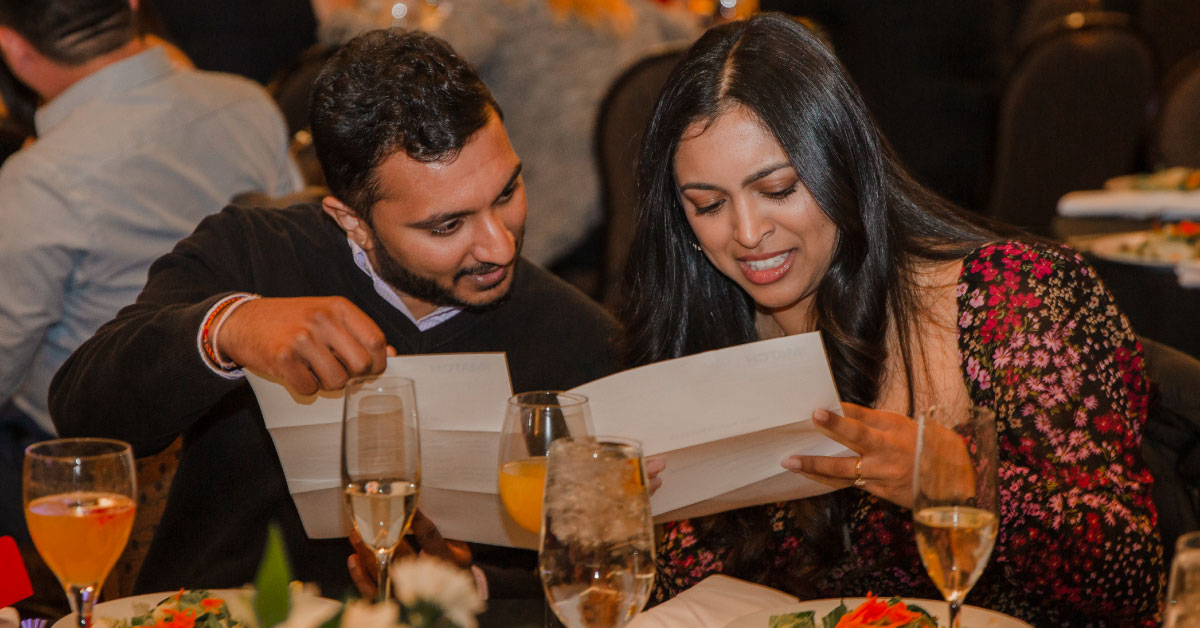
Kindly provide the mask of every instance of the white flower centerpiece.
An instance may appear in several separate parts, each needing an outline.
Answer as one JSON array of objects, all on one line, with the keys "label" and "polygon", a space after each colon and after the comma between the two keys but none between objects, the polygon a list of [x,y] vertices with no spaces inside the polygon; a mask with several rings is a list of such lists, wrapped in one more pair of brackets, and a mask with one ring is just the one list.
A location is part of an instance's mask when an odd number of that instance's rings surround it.
[{"label": "white flower centerpiece", "polygon": [[[273,626],[277,628],[477,628],[476,615],[484,610],[485,605],[478,595],[473,577],[467,572],[446,561],[427,555],[410,556],[393,562],[390,573],[395,599],[380,603],[355,598],[340,606],[331,604],[314,585],[290,581],[290,569],[287,564],[281,538],[272,530],[256,584],[257,595],[254,604],[260,627]],[[281,582],[287,582],[287,597],[267,593],[272,590],[278,593]],[[272,621],[271,617],[283,617],[282,621]],[[278,608],[285,598],[286,609]]]}]

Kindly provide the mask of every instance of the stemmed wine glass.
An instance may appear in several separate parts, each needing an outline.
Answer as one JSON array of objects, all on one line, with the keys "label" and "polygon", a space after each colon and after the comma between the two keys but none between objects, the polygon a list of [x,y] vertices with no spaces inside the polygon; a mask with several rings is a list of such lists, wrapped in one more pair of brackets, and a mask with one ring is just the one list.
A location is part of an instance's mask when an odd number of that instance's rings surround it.
[{"label": "stemmed wine glass", "polygon": [[369,376],[351,379],[345,390],[342,438],[341,472],[345,495],[346,508],[362,541],[376,555],[378,601],[385,601],[389,595],[389,565],[395,549],[410,526],[417,502],[420,480],[419,428],[414,384],[411,379],[388,376]]},{"label": "stemmed wine glass", "polygon": [[129,444],[114,440],[94,438],[52,440],[33,444],[26,449],[23,472],[23,490],[26,521],[34,544],[65,590],[80,628],[89,628],[92,620],[92,610],[104,581],[121,554],[129,538],[136,509],[136,483],[132,451]]},{"label": "stemmed wine glass", "polygon": [[949,628],[958,628],[959,612],[964,598],[983,571],[993,549],[998,527],[998,478],[997,439],[994,412],[986,408],[972,406],[960,413],[952,413],[935,406],[919,414],[914,470],[915,497],[913,510],[918,550],[927,572],[949,604]]},{"label": "stemmed wine glass", "polygon": [[1193,531],[1180,536],[1177,541],[1175,555],[1172,562],[1168,588],[1164,628],[1200,628],[1200,531]]},{"label": "stemmed wine glass", "polygon": [[649,499],[640,443],[626,439],[599,436],[595,438],[563,438],[552,442],[548,456],[543,513],[543,524],[539,556],[539,570],[547,598],[558,618],[569,628],[619,628],[629,622],[645,604],[653,583],[655,559]]},{"label": "stemmed wine glass", "polygon": [[506,511],[519,526],[535,535],[541,532],[543,491],[546,474],[546,456],[551,442],[561,437],[589,435],[591,422],[587,397],[578,394],[553,391],[534,391],[514,395],[508,399],[505,419],[501,434],[498,481],[499,494]]}]

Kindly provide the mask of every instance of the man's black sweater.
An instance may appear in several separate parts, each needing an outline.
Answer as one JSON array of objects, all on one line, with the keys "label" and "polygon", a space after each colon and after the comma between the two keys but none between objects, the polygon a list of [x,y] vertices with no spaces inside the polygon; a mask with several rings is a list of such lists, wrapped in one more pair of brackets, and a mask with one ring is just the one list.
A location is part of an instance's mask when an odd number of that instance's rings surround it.
[{"label": "man's black sweater", "polygon": [[[306,538],[252,391],[244,379],[226,380],[206,367],[197,349],[197,334],[206,313],[222,297],[238,291],[270,297],[343,296],[377,322],[398,354],[504,351],[515,391],[570,388],[612,372],[615,323],[604,311],[568,285],[530,263],[519,261],[510,298],[486,313],[464,311],[425,333],[377,294],[369,277],[355,265],[344,232],[315,205],[299,205],[283,210],[230,207],[200,223],[197,230],[151,267],[148,282],[136,303],[125,308],[73,354],[54,378],[49,400],[56,427],[63,436],[104,436],[131,442],[138,457],[157,452],[183,434],[183,452],[166,507],[136,585],[137,592],[240,586],[253,580],[270,521],[281,525],[298,580],[318,583],[326,595],[339,596],[350,586],[345,560],[351,548],[344,539],[316,541]],[[505,596],[504,582],[492,579],[493,597]]]}]

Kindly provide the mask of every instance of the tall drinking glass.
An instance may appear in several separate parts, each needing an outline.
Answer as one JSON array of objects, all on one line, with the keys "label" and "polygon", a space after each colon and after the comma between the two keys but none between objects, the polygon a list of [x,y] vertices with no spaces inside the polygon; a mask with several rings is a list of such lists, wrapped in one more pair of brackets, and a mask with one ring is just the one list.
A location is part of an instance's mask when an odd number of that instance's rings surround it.
[{"label": "tall drinking glass", "polygon": [[958,628],[958,617],[963,600],[982,572],[993,549],[998,527],[998,467],[995,416],[991,410],[973,406],[962,412],[951,412],[935,407],[919,414],[917,443],[914,468],[914,521],[919,553],[926,570],[949,604],[950,628]]},{"label": "tall drinking glass", "polygon": [[106,577],[118,559],[128,541],[136,509],[136,483],[131,446],[121,441],[92,438],[48,440],[26,448],[23,472],[23,491],[26,521],[35,546],[66,592],[80,628],[90,628],[92,617],[92,610]]},{"label": "tall drinking glass", "polygon": [[541,531],[542,502],[546,473],[546,457],[551,442],[559,438],[570,436],[586,436],[590,434],[590,414],[587,397],[578,394],[553,391],[535,391],[513,395],[508,401],[500,445],[498,484],[500,497],[507,513],[522,528],[536,535]]},{"label": "tall drinking glass", "polygon": [[1179,537],[1176,543],[1176,551],[1171,567],[1168,588],[1164,628],[1200,628],[1200,531],[1193,531]]},{"label": "tall drinking glass", "polygon": [[653,581],[655,559],[648,490],[639,442],[610,437],[558,439],[551,444],[547,464],[542,534],[539,555],[539,570],[547,598],[558,618],[569,628],[619,628],[629,622],[646,603]]},{"label": "tall drinking glass", "polygon": [[341,471],[347,511],[364,544],[375,553],[378,568],[377,581],[379,601],[387,600],[390,589],[389,565],[395,549],[410,526],[417,503],[420,480],[419,428],[414,382],[406,378],[386,376],[369,376],[351,379],[345,390],[342,439]]}]

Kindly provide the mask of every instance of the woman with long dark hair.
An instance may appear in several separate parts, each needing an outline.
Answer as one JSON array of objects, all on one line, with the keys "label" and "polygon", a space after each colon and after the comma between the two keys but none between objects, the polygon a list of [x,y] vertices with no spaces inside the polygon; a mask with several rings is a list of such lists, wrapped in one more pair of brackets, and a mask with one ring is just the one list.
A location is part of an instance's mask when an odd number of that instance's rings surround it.
[{"label": "woman with long dark hair", "polygon": [[642,364],[785,334],[821,331],[844,408],[844,417],[818,410],[812,420],[856,453],[856,457],[793,456],[782,462],[787,469],[848,487],[822,497],[750,508],[667,525],[660,551],[659,600],[719,571],[812,598],[876,594],[939,597],[918,560],[911,524],[914,412],[934,404],[959,412],[974,404],[995,410],[1000,443],[1001,526],[994,554],[968,601],[1043,625],[1156,625],[1163,572],[1149,475],[1137,451],[1149,399],[1139,343],[1110,297],[1081,258],[1068,249],[1015,236],[959,210],[915,183],[891,154],[844,69],[815,36],[787,17],[767,14],[712,29],[693,46],[671,74],[648,126],[639,163],[639,224],[628,263],[624,311],[629,361]]}]

